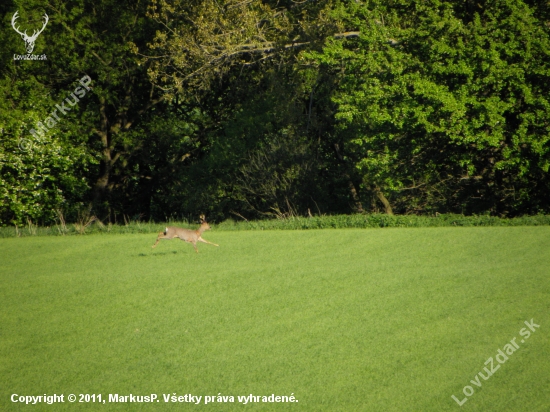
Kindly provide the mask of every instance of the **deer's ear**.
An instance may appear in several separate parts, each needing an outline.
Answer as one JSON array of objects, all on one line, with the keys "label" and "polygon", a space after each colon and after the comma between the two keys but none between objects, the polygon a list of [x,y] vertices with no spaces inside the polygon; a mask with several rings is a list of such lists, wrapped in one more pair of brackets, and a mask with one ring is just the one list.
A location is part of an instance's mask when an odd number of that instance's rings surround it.
[{"label": "deer's ear", "polygon": [[205,222],[205,215],[204,214],[200,215],[201,224],[203,222]]}]

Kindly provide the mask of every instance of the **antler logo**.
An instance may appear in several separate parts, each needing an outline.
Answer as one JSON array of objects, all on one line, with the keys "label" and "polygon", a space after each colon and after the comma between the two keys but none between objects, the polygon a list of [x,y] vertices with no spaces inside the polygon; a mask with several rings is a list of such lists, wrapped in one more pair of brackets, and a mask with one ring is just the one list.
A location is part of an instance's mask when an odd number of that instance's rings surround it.
[{"label": "antler logo", "polygon": [[45,28],[49,20],[48,14],[44,13],[44,22],[42,28],[39,30],[34,30],[33,35],[28,37],[26,30],[22,33],[15,25],[16,20],[19,16],[17,10],[12,18],[11,23],[14,30],[19,34],[20,34],[25,43],[25,46],[27,50],[27,53],[31,54],[34,48],[36,39],[39,35]]}]

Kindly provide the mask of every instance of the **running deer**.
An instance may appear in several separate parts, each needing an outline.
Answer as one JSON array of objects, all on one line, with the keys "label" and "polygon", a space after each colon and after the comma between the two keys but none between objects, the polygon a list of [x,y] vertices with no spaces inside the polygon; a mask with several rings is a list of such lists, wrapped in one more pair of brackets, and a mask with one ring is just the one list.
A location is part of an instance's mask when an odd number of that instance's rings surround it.
[{"label": "running deer", "polygon": [[157,238],[156,242],[151,248],[155,248],[161,239],[165,239],[170,240],[174,238],[178,238],[185,242],[192,243],[195,250],[198,254],[198,250],[196,246],[197,241],[213,245],[218,246],[217,244],[210,242],[202,238],[202,233],[207,230],[210,230],[211,228],[205,219],[204,215],[200,215],[201,222],[201,226],[196,230],[186,229],[175,227],[166,227],[165,232],[160,232]]}]

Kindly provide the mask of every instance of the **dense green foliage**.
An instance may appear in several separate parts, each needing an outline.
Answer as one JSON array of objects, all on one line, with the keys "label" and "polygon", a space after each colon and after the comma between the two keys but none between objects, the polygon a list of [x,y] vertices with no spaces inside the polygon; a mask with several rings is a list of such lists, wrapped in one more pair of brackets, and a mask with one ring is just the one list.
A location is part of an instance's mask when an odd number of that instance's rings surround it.
[{"label": "dense green foliage", "polygon": [[[451,396],[463,399],[462,388],[468,384],[476,390],[461,409],[487,411],[541,411],[547,409],[550,390],[548,379],[550,264],[550,227],[498,228],[434,228],[422,229],[210,232],[206,238],[220,244],[219,248],[201,244],[197,255],[191,246],[179,241],[163,242],[152,252],[150,235],[91,236],[46,238],[0,239],[0,256],[10,256],[0,266],[1,333],[0,346],[0,410],[21,411],[21,405],[9,402],[12,393],[27,394],[159,394],[159,404],[111,403],[66,403],[33,405],[36,410],[89,410],[130,411],[207,409],[214,411],[450,411],[461,410]],[[298,404],[248,404],[232,403],[197,405],[164,403],[161,395],[175,392],[179,395],[296,395]],[[470,383],[491,357],[514,337],[520,348],[479,388]],[[524,343],[518,333],[531,318],[540,326]]]},{"label": "dense green foliage", "polygon": [[[339,130],[366,186],[379,186],[400,209],[424,211],[441,209],[474,212],[487,211],[504,214],[521,211],[533,213],[548,199],[550,155],[550,44],[547,32],[534,15],[534,11],[520,1],[507,1],[477,3],[478,10],[461,9],[451,2],[394,3],[382,8],[367,8],[360,4],[342,5],[333,11],[337,18],[361,31],[360,39],[351,41],[329,40],[321,53],[309,53],[310,57],[339,79],[333,95]],[[385,15],[385,24],[376,19],[382,11]]]},{"label": "dense green foliage", "polygon": [[[52,225],[62,215],[71,223],[90,213],[103,221],[193,219],[204,212],[215,222],[239,215],[249,219],[363,212],[409,214],[459,213],[517,216],[550,212],[550,4],[530,0],[462,1],[308,1],[232,0],[70,1],[13,0],[0,5],[4,28],[0,32],[0,170],[0,226],[33,223]],[[92,89],[42,137],[29,133],[75,90],[83,76],[90,76]],[[10,25],[15,11],[19,11],[18,25],[29,33],[40,26],[45,12],[50,20],[36,41],[35,54],[47,54],[47,61],[14,60],[13,55],[24,53],[24,43]]]}]

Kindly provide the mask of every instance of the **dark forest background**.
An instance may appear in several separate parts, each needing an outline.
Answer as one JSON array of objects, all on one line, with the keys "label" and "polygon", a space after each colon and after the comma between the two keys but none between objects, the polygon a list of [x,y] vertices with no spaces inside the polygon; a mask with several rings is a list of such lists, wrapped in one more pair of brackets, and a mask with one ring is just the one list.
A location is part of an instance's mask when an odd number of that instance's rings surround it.
[{"label": "dark forest background", "polygon": [[[381,0],[363,1],[157,0],[145,1],[103,0],[41,1],[2,1],[0,8],[0,225],[22,224],[29,220],[47,225],[63,214],[68,222],[87,212],[104,221],[194,219],[203,212],[214,222],[237,216],[249,219],[286,216],[370,212],[394,214],[486,214],[509,217],[550,212],[550,2],[538,0]],[[84,76],[90,76],[92,89],[43,136],[29,133],[71,95]],[[14,55],[26,54],[24,41],[11,25],[16,10],[19,31],[41,29],[46,13],[50,21],[37,39],[33,54],[46,55],[48,60],[14,60]]]}]

